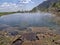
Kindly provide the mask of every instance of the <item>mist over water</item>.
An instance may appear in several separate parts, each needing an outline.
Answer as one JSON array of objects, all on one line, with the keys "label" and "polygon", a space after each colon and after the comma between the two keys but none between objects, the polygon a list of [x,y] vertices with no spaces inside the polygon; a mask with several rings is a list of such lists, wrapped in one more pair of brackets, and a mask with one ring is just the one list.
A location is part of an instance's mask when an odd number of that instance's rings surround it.
[{"label": "mist over water", "polygon": [[52,20],[54,16],[52,14],[46,13],[18,13],[9,15],[1,16],[0,19],[0,23],[2,24],[6,24],[12,26],[27,27],[31,27],[36,26],[36,27],[39,26],[44,26],[42,27],[47,26],[55,26],[56,25],[55,22],[52,21]]}]

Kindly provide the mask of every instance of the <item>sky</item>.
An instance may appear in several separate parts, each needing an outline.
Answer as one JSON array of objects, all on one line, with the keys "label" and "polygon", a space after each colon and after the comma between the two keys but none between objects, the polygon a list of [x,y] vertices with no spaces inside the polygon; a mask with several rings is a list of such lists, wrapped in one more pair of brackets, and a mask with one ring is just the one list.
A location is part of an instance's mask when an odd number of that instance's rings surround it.
[{"label": "sky", "polygon": [[44,1],[46,0],[0,0],[0,12],[7,12],[16,11],[20,10],[21,11],[30,10],[38,5]]}]

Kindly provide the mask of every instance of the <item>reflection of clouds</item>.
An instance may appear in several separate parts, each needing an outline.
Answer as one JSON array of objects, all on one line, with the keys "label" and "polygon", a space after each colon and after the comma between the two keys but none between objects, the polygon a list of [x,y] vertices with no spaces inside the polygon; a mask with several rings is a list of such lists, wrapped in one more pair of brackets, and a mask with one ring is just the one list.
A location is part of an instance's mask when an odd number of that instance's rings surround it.
[{"label": "reflection of clouds", "polygon": [[17,35],[19,31],[18,29],[20,28],[16,27],[12,27],[6,24],[0,24],[0,31],[3,31],[8,33],[8,35]]},{"label": "reflection of clouds", "polygon": [[11,26],[4,24],[0,24],[0,30],[2,30]]},{"label": "reflection of clouds", "polygon": [[5,24],[0,24],[0,29],[5,30],[10,30],[10,31],[14,30],[18,30],[20,28],[18,27],[13,27],[9,25]]},{"label": "reflection of clouds", "polygon": [[8,25],[4,24],[0,24],[0,27],[11,27]]}]

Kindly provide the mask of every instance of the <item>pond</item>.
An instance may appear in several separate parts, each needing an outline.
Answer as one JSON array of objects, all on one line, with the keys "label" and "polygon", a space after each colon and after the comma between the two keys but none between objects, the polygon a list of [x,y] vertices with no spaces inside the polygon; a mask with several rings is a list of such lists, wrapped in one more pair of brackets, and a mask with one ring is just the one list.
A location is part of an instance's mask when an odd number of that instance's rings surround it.
[{"label": "pond", "polygon": [[[2,26],[7,25],[14,27],[54,27],[59,25],[55,24],[57,23],[53,21],[54,15],[49,13],[17,13],[15,14],[5,15],[0,17],[0,25],[3,24],[5,24]],[[0,28],[2,27],[1,25]]]}]

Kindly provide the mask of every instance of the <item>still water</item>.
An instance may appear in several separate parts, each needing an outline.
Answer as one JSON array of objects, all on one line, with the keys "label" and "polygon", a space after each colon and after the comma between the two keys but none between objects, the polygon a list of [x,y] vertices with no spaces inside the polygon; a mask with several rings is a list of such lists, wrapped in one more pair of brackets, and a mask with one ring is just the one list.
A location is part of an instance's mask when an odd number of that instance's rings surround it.
[{"label": "still water", "polygon": [[17,13],[15,14],[5,15],[0,17],[0,24],[5,24],[11,26],[12,26],[16,27],[14,26],[19,27],[38,27],[42,26],[42,27],[46,26],[47,27],[56,26],[57,24],[53,21],[54,15],[53,15],[49,13]]}]

